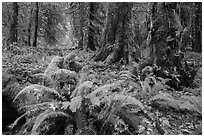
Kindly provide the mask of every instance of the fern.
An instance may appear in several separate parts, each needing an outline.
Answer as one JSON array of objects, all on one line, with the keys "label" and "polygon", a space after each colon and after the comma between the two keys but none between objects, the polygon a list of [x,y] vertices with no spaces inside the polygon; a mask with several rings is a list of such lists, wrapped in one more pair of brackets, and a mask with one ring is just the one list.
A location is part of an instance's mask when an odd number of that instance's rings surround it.
[{"label": "fern", "polygon": [[76,83],[77,79],[77,74],[73,71],[72,71],[65,69],[58,69],[58,70],[54,72],[51,76],[52,79],[59,83],[63,82],[61,83],[73,84],[74,81],[74,85]]},{"label": "fern", "polygon": [[32,84],[38,84],[48,87],[52,88],[56,88],[56,84],[55,81],[53,81],[50,77],[43,73],[40,73],[32,75],[29,79],[29,82]]},{"label": "fern", "polygon": [[170,94],[166,93],[162,93],[160,94],[159,94],[151,98],[150,100],[153,104],[157,104],[158,106],[158,104],[163,107],[168,107],[166,108],[170,107],[178,111],[183,111],[188,110],[186,111],[196,112],[200,115],[202,116],[202,99],[201,97],[189,96],[183,96],[178,100],[174,99]]},{"label": "fern", "polygon": [[27,115],[27,113],[26,113],[22,115],[13,122],[9,127],[11,129],[13,129],[18,123],[21,119]]},{"label": "fern", "polygon": [[37,135],[41,133],[41,132],[40,128],[43,122],[49,119],[54,119],[56,120],[57,118],[61,118],[65,120],[66,121],[67,119],[71,119],[71,117],[67,114],[63,112],[49,111],[45,111],[36,118],[35,123],[33,126],[32,130],[31,131],[31,135]]},{"label": "fern", "polygon": [[82,97],[80,96],[79,96],[72,98],[69,106],[69,107],[72,112],[76,112],[79,108],[80,109],[82,101]]},{"label": "fern", "polygon": [[149,84],[150,83],[148,83],[145,81],[139,81],[140,84],[142,88],[142,92],[145,93],[151,93],[151,88]]},{"label": "fern", "polygon": [[71,98],[81,95],[85,96],[83,95],[86,94],[85,91],[92,88],[93,84],[93,82],[89,81],[87,81],[83,83],[78,86],[72,93]]},{"label": "fern", "polygon": [[2,89],[5,89],[7,86],[12,85],[13,85],[13,84],[18,82],[16,77],[12,75],[7,73],[8,72],[2,72]]},{"label": "fern", "polygon": [[4,89],[3,88],[2,95],[7,95],[5,96],[9,97],[10,101],[11,99],[12,101],[19,92],[20,91],[24,88],[24,86],[18,83],[13,83],[15,84],[9,85]]},{"label": "fern", "polygon": [[[103,128],[107,122],[113,124],[111,125],[116,126],[120,120],[118,117],[118,114],[122,113],[122,111],[126,110],[126,115],[130,115],[134,113],[135,114],[143,110],[144,108],[143,104],[138,100],[133,97],[126,95],[121,94],[117,92],[111,92],[111,89],[113,89],[121,85],[122,81],[123,82],[125,81],[121,80],[114,83],[105,85],[98,88],[94,91],[88,95],[88,97],[90,100],[91,104],[90,108],[93,110],[96,108],[100,107],[100,111],[99,111],[97,116],[98,120],[103,120],[104,122],[103,126],[102,126],[101,130],[103,130]],[[129,119],[130,121],[127,123],[132,125],[134,122]]]},{"label": "fern", "polygon": [[190,111],[194,111],[201,115],[202,117],[202,97],[190,96],[182,96],[182,97],[185,101],[186,102],[182,103],[180,107],[181,107],[181,109],[185,110],[186,109]]},{"label": "fern", "polygon": [[52,76],[54,72],[60,69],[61,69],[64,59],[63,57],[55,56],[50,63],[44,72],[47,76]]},{"label": "fern", "polygon": [[74,125],[73,124],[69,124],[65,127],[65,131],[64,135],[73,135],[74,129]]},{"label": "fern", "polygon": [[41,102],[46,102],[46,101],[48,102],[53,100],[54,99],[63,99],[63,98],[58,92],[53,89],[40,85],[34,84],[35,85],[31,85],[26,87],[17,94],[13,100],[13,102],[20,101],[19,106],[23,106],[29,104],[35,104]]},{"label": "fern", "polygon": [[141,73],[143,74],[141,75],[147,75],[151,73],[152,73],[153,69],[153,67],[147,66],[146,67],[142,69]]},{"label": "fern", "polygon": [[101,96],[102,97],[106,92],[107,94],[107,92],[119,87],[124,81],[125,80],[120,80],[118,81],[117,81],[113,83],[109,84],[99,87],[91,93],[89,94],[89,98],[91,98],[96,96],[97,97]]},{"label": "fern", "polygon": [[180,108],[181,103],[173,98],[170,94],[166,93],[161,93],[157,95],[156,95],[151,98],[150,97],[150,102],[152,102],[154,104],[158,104],[162,107],[166,107],[169,108],[167,107],[175,108],[173,109],[179,110]]}]

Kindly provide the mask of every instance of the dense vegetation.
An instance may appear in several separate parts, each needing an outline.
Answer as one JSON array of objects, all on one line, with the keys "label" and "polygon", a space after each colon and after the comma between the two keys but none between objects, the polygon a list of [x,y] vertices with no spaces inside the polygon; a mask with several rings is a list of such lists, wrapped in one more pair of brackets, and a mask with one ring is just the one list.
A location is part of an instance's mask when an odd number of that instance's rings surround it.
[{"label": "dense vegetation", "polygon": [[36,2],[2,2],[2,128],[3,134],[24,135],[117,135],[135,135],[194,134],[202,134],[202,27],[202,3],[160,2],[151,3],[115,2],[110,3],[78,2],[69,2],[65,3],[55,2],[44,3]]}]

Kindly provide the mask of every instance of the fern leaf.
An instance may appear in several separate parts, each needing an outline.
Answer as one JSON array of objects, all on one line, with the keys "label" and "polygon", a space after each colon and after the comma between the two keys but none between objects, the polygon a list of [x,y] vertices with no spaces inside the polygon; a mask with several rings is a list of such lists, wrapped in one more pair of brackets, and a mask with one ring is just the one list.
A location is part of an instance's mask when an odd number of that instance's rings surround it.
[{"label": "fern leaf", "polygon": [[72,98],[69,106],[69,107],[72,112],[77,112],[75,111],[81,107],[82,100],[82,97],[80,96],[79,96]]},{"label": "fern leaf", "polygon": [[151,88],[147,82],[146,81],[142,82],[144,81],[140,81],[141,87],[142,87],[142,91],[145,93],[150,93],[151,92]]},{"label": "fern leaf", "polygon": [[18,124],[19,120],[26,116],[28,114],[26,113],[22,115],[13,122],[9,127],[11,129],[12,129]]},{"label": "fern leaf", "polygon": [[90,98],[97,96],[101,96],[108,92],[110,89],[114,89],[120,86],[124,81],[125,80],[121,80],[117,81],[113,83],[109,84],[99,87],[90,94],[89,97]]},{"label": "fern leaf", "polygon": [[51,77],[52,78],[55,80],[60,81],[60,80],[64,80],[65,81],[67,79],[72,79],[76,80],[77,79],[77,75],[76,72],[65,69],[59,69],[53,73]]},{"label": "fern leaf", "polygon": [[62,103],[62,109],[66,109],[70,106],[70,102],[68,101],[66,101]]},{"label": "fern leaf", "polygon": [[192,111],[194,111],[200,114],[201,116],[202,114],[202,97],[190,96],[182,96],[183,99],[186,100],[182,105],[181,103],[181,109],[186,109]]},{"label": "fern leaf", "polygon": [[154,105],[155,103],[158,104],[163,107],[168,107],[166,108],[170,107],[173,108],[177,110],[181,109],[180,108],[181,103],[177,100],[174,99],[170,94],[166,93],[161,93],[159,94],[154,96],[150,99],[150,103],[151,101]]},{"label": "fern leaf", "polygon": [[149,66],[145,66],[147,67],[143,68],[141,72],[142,72],[142,75],[146,73],[148,73],[152,72],[153,68]]},{"label": "fern leaf", "polygon": [[153,85],[152,90],[154,93],[157,93],[162,90],[165,90],[166,88],[162,83],[158,82],[155,82],[157,83]]},{"label": "fern leaf", "polygon": [[20,105],[23,105],[39,103],[39,101],[43,102],[47,102],[52,101],[56,96],[58,100],[59,99],[63,99],[63,97],[56,91],[55,90],[41,85],[34,84],[26,87],[17,94],[13,100],[13,102],[17,101],[18,98],[22,104]]},{"label": "fern leaf", "polygon": [[120,70],[119,75],[126,74],[130,76],[133,74],[131,72],[126,70],[127,71],[121,71]]},{"label": "fern leaf", "polygon": [[56,85],[55,81],[53,81],[50,77],[43,73],[39,73],[37,74],[32,75],[30,79],[29,80],[30,83],[33,84],[39,84],[44,86],[52,88],[57,86]]},{"label": "fern leaf", "polygon": [[130,75],[126,74],[121,74],[120,77],[122,79],[132,79]]},{"label": "fern leaf", "polygon": [[84,92],[86,89],[90,89],[93,85],[93,82],[89,81],[88,81],[84,82],[84,83],[79,85],[73,92],[71,96],[71,98],[81,95],[83,91]]},{"label": "fern leaf", "polygon": [[[118,99],[122,101],[122,105],[120,106],[123,107],[124,107],[128,105],[133,105],[137,106],[141,109],[144,109],[144,107],[142,103],[138,100],[135,98],[130,96],[120,95],[115,95],[115,99],[116,97],[118,101]],[[123,101],[121,100],[125,100]]]},{"label": "fern leaf", "polygon": [[54,117],[54,119],[58,118],[62,118],[66,120],[67,119],[71,119],[71,117],[67,114],[63,112],[49,111],[45,111],[36,118],[35,123],[33,126],[32,130],[31,131],[31,135],[36,135],[40,134],[40,131],[37,130],[41,128],[40,127],[42,123],[43,122],[48,119],[53,119]]},{"label": "fern leaf", "polygon": [[119,114],[119,115],[122,119],[128,123],[128,125],[130,125],[136,130],[138,130],[138,126],[139,126],[142,119],[137,115],[133,113],[131,113],[127,110],[128,109],[122,108]]}]

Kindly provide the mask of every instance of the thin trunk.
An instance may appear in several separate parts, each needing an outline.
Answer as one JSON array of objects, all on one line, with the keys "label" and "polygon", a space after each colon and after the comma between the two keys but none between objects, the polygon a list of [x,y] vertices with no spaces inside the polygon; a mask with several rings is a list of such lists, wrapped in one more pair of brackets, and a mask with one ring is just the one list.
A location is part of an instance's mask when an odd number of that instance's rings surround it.
[{"label": "thin trunk", "polygon": [[[28,28],[28,45],[31,46],[31,30],[32,16],[33,9],[34,8],[30,7],[31,8],[29,21]],[[32,5],[31,4],[31,6],[32,6]]]},{"label": "thin trunk", "polygon": [[37,1],[36,3],[36,9],[35,22],[35,29],[34,38],[33,47],[37,47],[37,41],[38,27],[38,18],[39,6]]},{"label": "thin trunk", "polygon": [[17,2],[13,2],[13,13],[12,22],[10,30],[11,36],[11,44],[15,42],[17,42],[17,30],[18,16],[18,3]]}]

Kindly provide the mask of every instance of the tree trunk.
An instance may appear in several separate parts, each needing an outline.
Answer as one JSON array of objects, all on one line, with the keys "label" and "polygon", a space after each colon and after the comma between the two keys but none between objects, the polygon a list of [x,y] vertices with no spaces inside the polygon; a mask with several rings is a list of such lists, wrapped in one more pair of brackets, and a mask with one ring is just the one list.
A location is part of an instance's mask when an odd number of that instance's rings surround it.
[{"label": "tree trunk", "polygon": [[93,15],[95,14],[96,10],[94,6],[94,3],[92,2],[90,2],[89,9],[89,18],[90,22],[89,20],[88,35],[88,39],[87,48],[88,48],[94,51],[96,50],[95,46],[96,40],[94,36],[94,33],[92,29],[90,28],[93,28],[93,24],[92,24],[94,20],[94,16]]},{"label": "tree trunk", "polygon": [[35,31],[34,36],[33,47],[37,47],[37,41],[38,27],[38,18],[39,6],[37,1],[36,3],[36,9],[35,22]]},{"label": "tree trunk", "polygon": [[195,5],[195,11],[194,22],[193,26],[194,26],[193,43],[193,51],[201,53],[202,51],[202,3],[200,2],[196,2]]},{"label": "tree trunk", "polygon": [[32,7],[32,3],[31,5],[30,9],[31,7],[30,14],[30,15],[28,27],[28,45],[31,46],[31,30],[32,16],[33,8]]},{"label": "tree trunk", "polygon": [[18,16],[18,3],[17,2],[13,2],[13,14],[11,26],[10,30],[11,36],[11,41],[10,41],[12,45],[15,41],[17,44],[17,30]]},{"label": "tree trunk", "polygon": [[84,2],[80,2],[79,5],[80,14],[79,17],[80,15],[79,19],[80,17],[79,26],[79,31],[78,40],[79,38],[78,47],[79,49],[83,49],[83,44],[84,36],[83,32],[84,24],[84,17],[85,13],[84,15],[85,9],[84,11],[85,5],[85,3]]},{"label": "tree trunk", "polygon": [[95,61],[103,61],[107,59],[109,63],[113,63],[118,61],[122,58],[123,58],[128,61],[127,57],[129,40],[128,39],[128,31],[131,32],[129,27],[131,17],[131,13],[132,3],[125,2],[123,3],[108,3],[107,15],[105,27],[102,38],[103,40],[101,47],[102,47],[94,58]]}]

